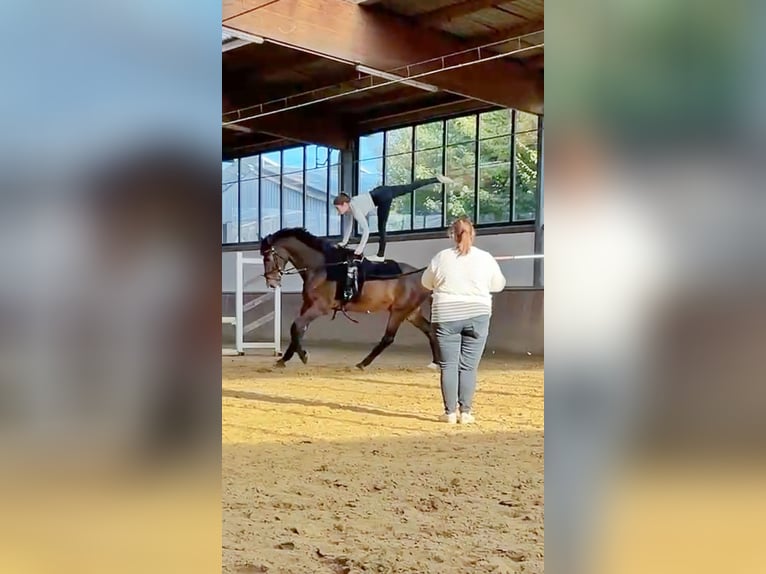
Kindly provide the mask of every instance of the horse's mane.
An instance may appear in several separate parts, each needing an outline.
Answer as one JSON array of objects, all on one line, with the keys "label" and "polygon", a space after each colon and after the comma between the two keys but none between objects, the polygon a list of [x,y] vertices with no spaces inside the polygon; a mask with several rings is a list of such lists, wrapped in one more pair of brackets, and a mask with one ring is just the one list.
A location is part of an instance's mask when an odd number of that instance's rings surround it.
[{"label": "horse's mane", "polygon": [[315,236],[305,229],[296,227],[297,228],[287,228],[279,230],[268,236],[263,241],[264,246],[269,247],[279,240],[291,238],[297,239],[309,247],[318,251],[326,255],[341,252],[345,253],[347,250],[336,247],[334,243],[329,240]]}]

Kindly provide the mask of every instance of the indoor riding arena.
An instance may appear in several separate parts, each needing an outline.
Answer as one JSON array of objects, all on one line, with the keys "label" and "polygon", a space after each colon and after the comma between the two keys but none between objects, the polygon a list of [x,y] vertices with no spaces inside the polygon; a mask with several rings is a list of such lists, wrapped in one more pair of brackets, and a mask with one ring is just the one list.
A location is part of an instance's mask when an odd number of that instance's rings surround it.
[{"label": "indoor riding arena", "polygon": [[[222,319],[223,561],[225,573],[357,573],[543,572],[544,514],[543,302],[544,298],[543,193],[543,118],[544,10],[542,0],[356,0],[247,0],[223,3]],[[327,314],[309,323],[301,344],[308,354],[291,356],[292,324],[305,309],[301,267],[267,258],[270,238],[278,231],[302,227],[320,242],[339,243],[347,227],[332,202],[341,191],[353,197],[383,185],[399,185],[444,174],[448,182],[431,183],[393,200],[387,223],[386,258],[422,270],[436,253],[452,245],[447,230],[455,219],[467,215],[476,225],[476,245],[495,256],[508,283],[493,299],[493,313],[474,403],[475,424],[448,424],[439,420],[443,412],[438,369],[424,333],[405,320],[389,346],[363,370],[356,366],[385,336],[388,312]],[[378,247],[378,215],[367,216],[371,235],[364,255],[374,255]],[[354,224],[349,247],[356,248],[362,233]],[[422,315],[431,318],[427,300]]]}]

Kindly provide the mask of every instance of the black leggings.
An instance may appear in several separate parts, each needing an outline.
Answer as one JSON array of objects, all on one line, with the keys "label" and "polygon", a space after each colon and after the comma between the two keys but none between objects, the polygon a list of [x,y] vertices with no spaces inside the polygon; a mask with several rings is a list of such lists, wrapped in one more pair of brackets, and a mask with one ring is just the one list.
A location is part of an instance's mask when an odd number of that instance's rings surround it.
[{"label": "black leggings", "polygon": [[391,206],[394,199],[398,197],[415,191],[416,189],[439,182],[438,178],[430,178],[428,179],[416,180],[409,184],[377,187],[370,192],[373,202],[377,208],[379,240],[379,246],[377,255],[382,258],[385,254],[386,240],[386,228]]}]

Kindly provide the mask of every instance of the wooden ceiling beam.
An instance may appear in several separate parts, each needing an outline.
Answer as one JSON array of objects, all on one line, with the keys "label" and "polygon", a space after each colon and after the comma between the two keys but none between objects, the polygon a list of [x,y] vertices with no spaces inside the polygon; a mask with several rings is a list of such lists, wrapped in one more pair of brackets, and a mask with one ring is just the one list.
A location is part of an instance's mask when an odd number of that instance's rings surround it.
[{"label": "wooden ceiling beam", "polygon": [[[227,21],[227,26],[277,42],[346,62],[364,65],[381,70],[388,71],[429,59],[441,57],[466,49],[467,44],[446,33],[419,27],[405,18],[384,12],[368,10],[345,0],[280,0]],[[543,112],[543,84],[539,75],[510,60],[496,60],[446,71],[424,77],[422,81],[436,86],[443,90],[490,103],[536,113]],[[228,15],[224,5],[224,19]]]},{"label": "wooden ceiling beam", "polygon": [[472,45],[476,47],[501,42],[504,40],[511,39],[515,37],[522,36],[544,31],[544,20],[540,19],[519,24],[507,29],[480,36],[472,37]]},{"label": "wooden ceiling beam", "polygon": [[418,15],[416,19],[421,25],[432,26],[437,25],[447,21],[466,16],[485,9],[504,3],[508,4],[511,0],[504,1],[500,0],[466,0],[456,4],[452,4],[435,10]]},{"label": "wooden ceiling beam", "polygon": [[271,135],[301,143],[322,145],[339,149],[348,149],[353,138],[351,130],[346,129],[341,118],[324,115],[320,116],[304,112],[286,112],[264,117],[240,124],[260,133]]},{"label": "wooden ceiling beam", "polygon": [[426,107],[420,106],[416,108],[395,110],[384,116],[378,115],[360,118],[357,125],[359,133],[368,133],[403,125],[438,119],[458,114],[479,112],[497,108],[488,104],[468,99],[460,99],[460,100],[436,103]]}]

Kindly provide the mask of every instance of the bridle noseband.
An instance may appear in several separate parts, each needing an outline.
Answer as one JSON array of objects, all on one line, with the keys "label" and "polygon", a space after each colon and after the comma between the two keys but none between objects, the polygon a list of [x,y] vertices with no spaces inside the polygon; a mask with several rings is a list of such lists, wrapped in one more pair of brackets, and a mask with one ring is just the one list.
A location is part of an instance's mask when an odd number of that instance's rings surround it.
[{"label": "bridle noseband", "polygon": [[273,259],[275,263],[276,269],[269,272],[264,272],[264,276],[267,280],[276,271],[277,275],[278,274],[280,281],[283,275],[287,274],[287,264],[289,263],[289,259],[285,258],[278,253],[275,247],[271,246],[269,250],[269,254]]}]

